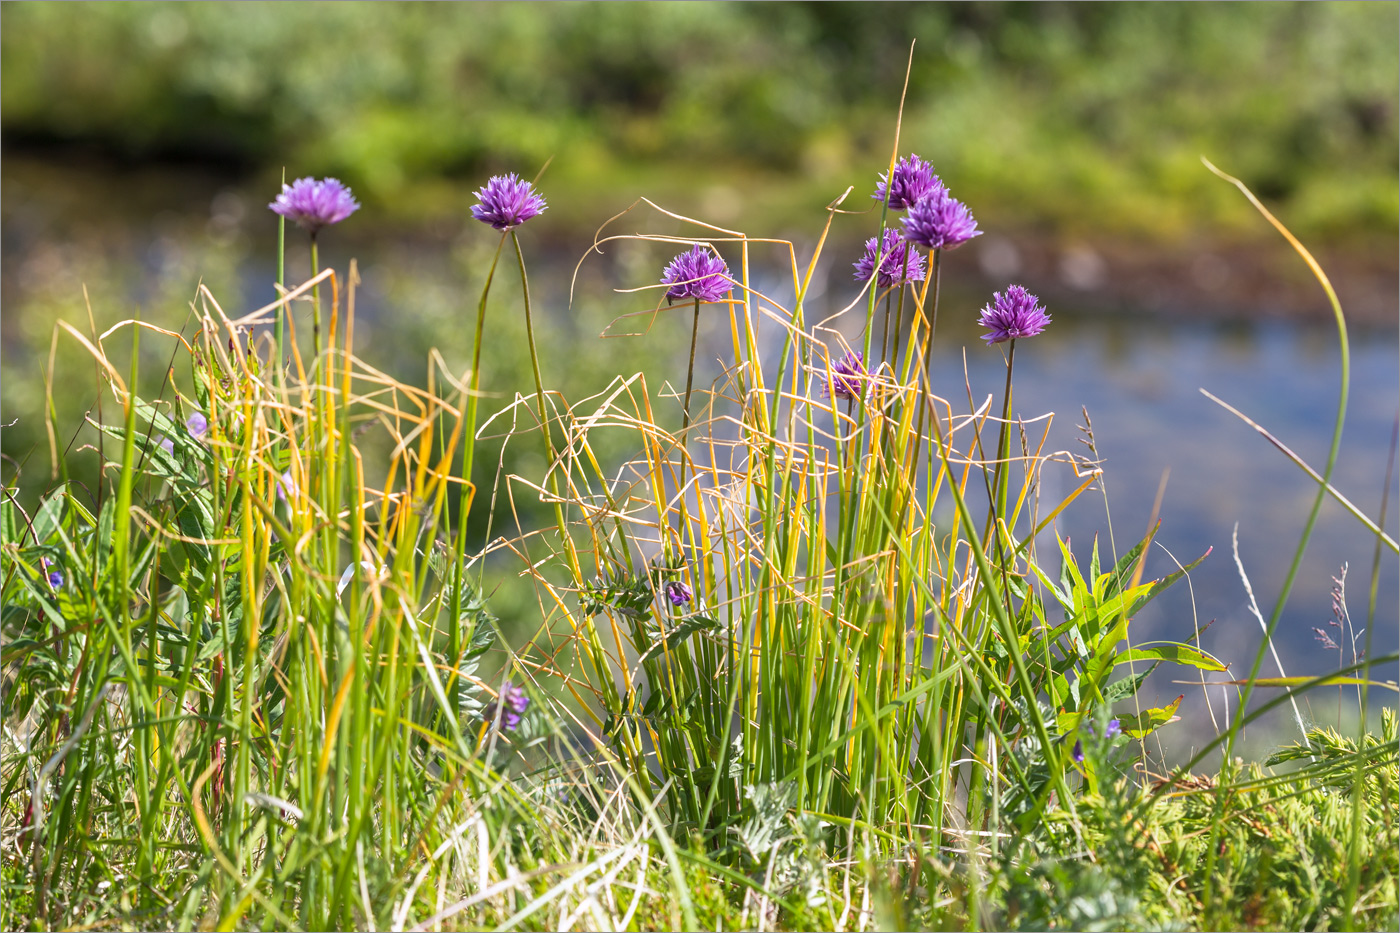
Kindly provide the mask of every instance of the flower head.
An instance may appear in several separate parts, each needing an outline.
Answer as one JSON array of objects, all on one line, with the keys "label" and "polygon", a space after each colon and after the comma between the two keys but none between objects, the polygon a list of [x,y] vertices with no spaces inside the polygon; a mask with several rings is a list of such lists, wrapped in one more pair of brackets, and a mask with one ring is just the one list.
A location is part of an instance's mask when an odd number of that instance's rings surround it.
[{"label": "flower head", "polygon": [[904,210],[944,188],[940,179],[933,173],[931,165],[921,159],[914,153],[896,163],[893,173],[893,181],[889,183],[887,174],[882,173],[872,198],[878,201],[884,201],[888,195],[888,204],[891,210]]},{"label": "flower head", "polygon": [[[922,281],[925,277],[924,259],[916,250],[912,250],[896,230],[888,228],[884,233],[877,284],[881,289],[912,282]],[[865,255],[855,263],[855,280],[868,282],[874,269],[876,249],[879,238],[870,238],[866,243]]]},{"label": "flower head", "polygon": [[497,725],[506,731],[515,731],[519,726],[530,701],[524,690],[507,682],[502,688],[498,697],[484,706],[482,715],[487,723]]},{"label": "flower head", "polygon": [[673,607],[679,607],[693,599],[693,594],[691,590],[682,580],[672,580],[665,585],[665,593]]},{"label": "flower head", "polygon": [[547,204],[543,197],[534,192],[532,184],[514,173],[494,176],[488,180],[487,184],[475,192],[479,202],[471,208],[472,216],[498,230],[509,230],[537,216],[547,209]]},{"label": "flower head", "polygon": [[931,249],[952,249],[981,234],[975,220],[966,206],[948,193],[941,185],[937,190],[912,206],[902,221],[904,228],[904,238],[910,242]]},{"label": "flower head", "polygon": [[664,269],[661,283],[671,286],[665,294],[669,300],[696,298],[703,302],[719,302],[731,288],[730,271],[724,261],[704,245],[696,243],[689,251],[677,255]]},{"label": "flower head", "polygon": [[994,293],[994,301],[983,309],[978,324],[990,330],[982,337],[989,345],[1013,339],[1034,336],[1042,332],[1051,319],[1039,302],[1038,298],[1019,285],[1010,285],[1004,293]]},{"label": "flower head", "polygon": [[328,177],[320,181],[308,177],[294,181],[291,185],[284,184],[281,192],[269,206],[275,213],[293,221],[314,235],[322,227],[342,221],[360,207],[350,190],[337,179]]},{"label": "flower head", "polygon": [[863,365],[863,354],[858,351],[850,351],[831,366],[831,379],[823,384],[823,397],[834,397],[844,399],[853,399],[861,393],[863,380],[869,375]]},{"label": "flower head", "polygon": [[195,411],[189,417],[186,422],[186,426],[191,436],[198,438],[204,436],[208,430],[208,421],[205,415],[199,411]]},{"label": "flower head", "polygon": [[[55,589],[62,587],[65,581],[63,573],[59,569],[54,569],[47,574],[47,579],[51,587]],[[46,568],[52,566],[54,562],[47,558],[41,558],[41,565]]]}]

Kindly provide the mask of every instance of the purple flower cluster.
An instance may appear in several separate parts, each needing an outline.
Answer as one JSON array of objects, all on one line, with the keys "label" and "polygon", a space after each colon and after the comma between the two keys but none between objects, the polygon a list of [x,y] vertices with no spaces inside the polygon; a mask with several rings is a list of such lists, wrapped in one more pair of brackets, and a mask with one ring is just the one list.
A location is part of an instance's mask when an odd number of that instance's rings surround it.
[{"label": "purple flower cluster", "polygon": [[293,221],[314,235],[322,227],[342,221],[360,207],[349,189],[337,179],[329,177],[319,181],[306,177],[284,185],[281,192],[269,206],[275,213]]},{"label": "purple flower cluster", "polygon": [[679,580],[674,580],[666,583],[664,590],[667,597],[673,607],[679,607],[692,601],[693,593],[687,584]]},{"label": "purple flower cluster", "polygon": [[913,205],[902,220],[905,240],[929,249],[952,249],[981,234],[975,220],[966,206],[949,194],[946,188],[940,186],[934,193]]},{"label": "purple flower cluster", "polygon": [[1042,332],[1051,320],[1037,297],[1018,285],[1010,285],[1004,293],[994,293],[994,302],[983,308],[978,324],[989,329],[983,337],[989,345],[1019,338],[1034,336]]},{"label": "purple flower cluster", "polygon": [[677,255],[664,269],[661,283],[671,286],[665,294],[669,300],[696,298],[703,302],[719,302],[731,288],[730,271],[722,259],[704,245],[696,243],[689,251]]},{"label": "purple flower cluster", "polygon": [[915,154],[911,155],[896,162],[891,182],[888,175],[882,173],[872,198],[878,201],[888,200],[889,208],[896,211],[908,209],[938,191],[945,190],[942,181],[933,173],[931,165]]},{"label": "purple flower cluster", "polygon": [[507,732],[517,730],[530,701],[523,689],[508,682],[502,688],[498,697],[483,708],[483,717],[487,723],[498,725]]},{"label": "purple flower cluster", "polygon": [[851,400],[861,394],[863,381],[869,376],[863,364],[863,354],[858,351],[850,351],[832,365],[830,380],[823,384],[823,396]]},{"label": "purple flower cluster", "polygon": [[[1111,739],[1120,733],[1121,729],[1119,719],[1112,719],[1108,721],[1106,728],[1105,739]],[[1075,745],[1072,751],[1072,758],[1078,763],[1082,763],[1085,757],[1083,752],[1082,741],[1076,741]],[[1092,722],[1085,725],[1087,730],[1091,734],[1096,734]]]},{"label": "purple flower cluster", "polygon": [[534,192],[532,184],[519,178],[515,173],[491,177],[485,186],[475,192],[479,202],[471,208],[473,217],[499,230],[509,230],[537,216],[547,209],[547,204],[542,196]]},{"label": "purple flower cluster", "polygon": [[[888,229],[884,232],[877,282],[878,287],[886,288],[911,282],[922,281],[925,277],[924,258],[893,229]],[[869,238],[864,256],[853,264],[855,269],[854,277],[858,281],[869,281],[875,266],[876,250],[881,238]]]}]

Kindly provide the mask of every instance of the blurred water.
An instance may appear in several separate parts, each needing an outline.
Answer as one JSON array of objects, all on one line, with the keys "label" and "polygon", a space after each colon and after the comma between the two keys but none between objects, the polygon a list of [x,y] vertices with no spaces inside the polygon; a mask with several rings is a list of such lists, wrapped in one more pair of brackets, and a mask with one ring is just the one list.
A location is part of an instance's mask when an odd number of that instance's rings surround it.
[{"label": "blurred water", "polygon": [[[1087,406],[1103,466],[1109,511],[1097,490],[1084,495],[1056,523],[1083,561],[1096,533],[1105,556],[1125,550],[1144,534],[1163,475],[1169,470],[1160,512],[1162,525],[1145,571],[1158,577],[1212,549],[1202,566],[1133,621],[1133,640],[1186,640],[1211,622],[1200,643],[1243,677],[1261,638],[1230,550],[1232,530],[1238,524],[1240,555],[1266,619],[1274,609],[1317,486],[1253,430],[1199,393],[1206,388],[1259,422],[1319,471],[1325,463],[1341,373],[1336,334],[1329,322],[1260,318],[1258,307],[1211,319],[1165,311],[1089,313],[1062,299],[1049,305],[1055,323],[1042,335],[1017,347],[1014,411],[1028,418],[1054,412],[1047,448],[1086,454],[1078,429]],[[47,351],[48,316],[82,319],[81,284],[98,287],[109,310],[123,314],[142,304],[147,318],[176,326],[200,276],[210,277],[232,292],[227,306],[246,310],[272,298],[271,225],[261,202],[234,188],[201,180],[119,186],[81,172],[7,166],[3,182],[3,334],[6,421],[23,414],[34,395],[21,390]],[[453,231],[386,231],[361,217],[323,247],[323,261],[340,266],[356,255],[365,281],[357,307],[380,363],[393,366],[395,342],[412,347],[406,378],[421,370],[420,340],[456,348],[475,293],[462,279],[481,273],[481,251],[495,247],[475,226]],[[1322,650],[1312,629],[1328,626],[1333,576],[1348,565],[1348,606],[1358,629],[1373,618],[1375,655],[1396,651],[1400,637],[1400,573],[1394,553],[1381,554],[1373,617],[1368,608],[1375,539],[1330,499],[1324,505],[1277,629],[1276,646],[1286,674],[1317,674],[1339,666],[1338,654]],[[1352,329],[1352,395],[1333,485],[1373,518],[1379,510],[1400,380],[1400,354],[1393,324]],[[932,370],[935,392],[966,411],[968,389],[978,405],[990,395],[998,411],[1005,374],[1002,353],[977,339],[976,312],[990,291],[969,250],[950,256]],[[545,234],[532,230],[532,289],[541,315],[571,342],[589,337],[567,306],[572,269],[592,237],[582,234],[541,243]],[[611,297],[610,289],[653,283],[666,256],[622,249],[585,267],[584,295],[638,311],[656,299]],[[1204,695],[1193,670],[1162,668],[1141,695],[1152,706],[1184,694],[1181,725],[1166,738],[1177,754],[1211,734]],[[854,297],[847,264],[835,260],[821,269],[808,320],[818,320]],[[653,334],[646,353],[682,362],[689,327]],[[697,382],[717,376],[712,360],[727,350],[728,333],[713,333],[702,344]],[[1045,471],[1043,495],[1052,503],[1078,485],[1067,466]],[[1395,537],[1400,503],[1393,479],[1387,529]],[[855,343],[863,311],[835,323]],[[305,263],[304,250],[291,238],[292,278]],[[1327,720],[1331,693],[1303,713]],[[1395,703],[1393,692],[1374,691],[1374,703]],[[854,245],[829,247],[833,256],[857,252]],[[22,456],[6,435],[5,454]],[[1278,673],[1270,657],[1262,671]]]}]

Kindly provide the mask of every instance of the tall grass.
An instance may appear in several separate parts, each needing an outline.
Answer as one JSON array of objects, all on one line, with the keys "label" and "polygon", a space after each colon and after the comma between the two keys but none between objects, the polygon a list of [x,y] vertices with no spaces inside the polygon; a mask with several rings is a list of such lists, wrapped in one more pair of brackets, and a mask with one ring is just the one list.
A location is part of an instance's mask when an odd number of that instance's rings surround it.
[{"label": "tall grass", "polygon": [[[680,392],[633,374],[578,402],[550,392],[532,340],[532,392],[479,419],[481,344],[495,261],[478,304],[473,369],[455,374],[434,354],[420,388],[369,367],[354,351],[356,269],[322,271],[263,309],[232,318],[201,288],[190,336],[136,320],[96,333],[60,326],[91,353],[115,408],[96,416],[106,483],[90,490],[62,480],[32,508],[8,495],[0,507],[4,546],[6,927],[93,924],[305,928],[469,926],[628,927],[791,924],[862,928],[882,922],[1007,926],[1232,922],[1244,864],[1221,848],[1251,808],[1297,797],[1290,834],[1322,806],[1343,838],[1347,878],[1316,915],[1376,927],[1395,909],[1392,868],[1363,871],[1364,858],[1396,830],[1394,719],[1376,739],[1305,734],[1294,773],[1240,772],[1229,757],[1239,728],[1315,686],[1374,682],[1372,657],[1330,676],[1264,681],[1257,662],[1242,686],[1281,689],[1206,746],[1228,752],[1218,782],[1181,771],[1146,787],[1126,774],[1179,704],[1143,709],[1136,690],[1162,662],[1222,673],[1227,666],[1196,645],[1136,639],[1131,619],[1206,556],[1156,579],[1146,573],[1155,529],[1110,559],[1054,535],[1055,519],[1102,479],[1096,462],[1048,449],[1051,421],[1016,405],[1012,341],[1002,398],[939,399],[927,379],[941,277],[961,258],[931,253],[924,284],[864,291],[836,320],[812,321],[806,299],[843,197],[832,203],[814,250],[705,224],[645,203],[689,235],[597,237],[592,250],[628,238],[710,246],[735,261],[725,300],[695,308],[692,325],[729,336],[719,375]],[[484,554],[468,554],[464,524],[490,471],[474,463],[476,438],[510,419],[512,443],[542,443],[545,475],[496,477],[509,493],[547,502],[556,521],[491,542],[536,588],[541,622],[534,641],[512,652],[499,644],[487,603]],[[136,397],[142,343],[155,339],[175,352],[170,391],[160,400]],[[531,710],[515,731],[497,716],[507,684],[530,683]],[[857,330],[867,372],[841,393],[833,367]],[[318,334],[308,358],[290,313],[310,300]],[[392,439],[387,458],[370,458],[359,440],[370,429]],[[755,285],[774,260],[791,275],[779,294]],[[1074,476],[1068,497],[1045,496],[1047,470]],[[525,252],[513,230],[509,237],[530,314]],[[1335,783],[1352,795],[1342,808],[1324,794]],[[598,450],[634,450],[620,463]]]}]

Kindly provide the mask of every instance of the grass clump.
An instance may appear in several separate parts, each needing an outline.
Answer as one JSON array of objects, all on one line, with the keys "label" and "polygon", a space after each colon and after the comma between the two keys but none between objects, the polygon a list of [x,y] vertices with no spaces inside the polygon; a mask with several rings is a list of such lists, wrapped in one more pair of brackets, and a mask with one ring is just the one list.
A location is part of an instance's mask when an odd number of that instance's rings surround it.
[{"label": "grass clump", "polygon": [[[1284,693],[1240,717],[1196,758],[1225,747],[1220,775],[1147,777],[1147,738],[1173,721],[1178,702],[1145,709],[1136,691],[1163,662],[1221,674],[1228,666],[1195,645],[1135,639],[1132,617],[1200,561],[1153,579],[1146,570],[1156,525],[1120,555],[1059,539],[1054,520],[1102,478],[1095,461],[1046,451],[1050,417],[1026,419],[1013,398],[1016,346],[1052,324],[1034,296],[1014,285],[983,310],[990,352],[1006,352],[1003,398],[958,404],[932,394],[925,367],[936,333],[940,280],[977,224],[941,183],[913,186],[938,203],[880,204],[866,287],[837,320],[811,320],[807,293],[825,243],[851,192],[833,202],[813,254],[646,206],[683,235],[597,236],[591,253],[624,238],[685,250],[657,287],[688,299],[692,330],[717,329],[732,346],[716,377],[693,352],[685,384],[625,374],[582,401],[552,391],[535,342],[523,227],[545,204],[515,176],[483,188],[483,218],[501,234],[475,313],[475,361],[501,257],[517,267],[532,364],[524,393],[484,411],[479,365],[454,373],[435,355],[419,388],[368,365],[354,348],[356,270],[323,269],[267,307],[232,318],[201,288],[189,336],[136,320],[92,334],[61,325],[93,357],[110,405],[93,416],[105,481],[93,489],[63,479],[32,505],[10,494],[0,506],[5,625],[5,926],[564,929],[965,927],[1110,929],[1383,926],[1395,915],[1395,719],[1361,742],[1314,730],[1269,764],[1303,763],[1291,772],[1239,767],[1228,753],[1240,726],[1308,688],[1349,683],[1369,690],[1375,657],[1329,677],[1246,683]],[[492,575],[511,573],[532,587],[539,625],[527,645],[504,645],[491,612]],[[477,439],[499,433],[541,451],[542,473],[507,476],[476,458]],[[142,341],[167,341],[177,362],[159,399],[137,396]],[[883,265],[899,206],[914,213],[899,271]],[[465,529],[478,509],[509,528],[473,552]],[[1067,498],[1044,497],[1046,470],[1073,475]],[[757,270],[776,256],[790,283],[759,287]],[[544,526],[514,520],[516,499],[540,502]],[[928,165],[890,157],[889,182]],[[308,302],[310,342],[291,313]]]}]

